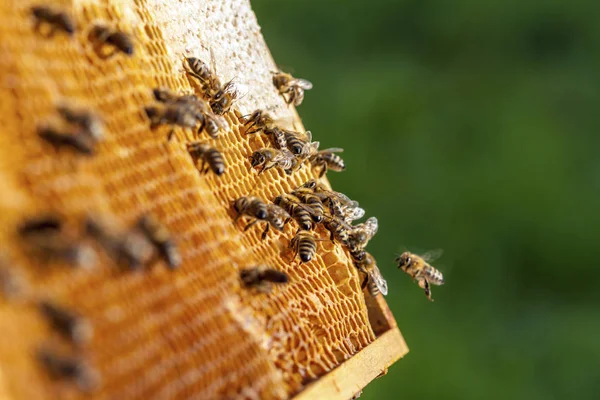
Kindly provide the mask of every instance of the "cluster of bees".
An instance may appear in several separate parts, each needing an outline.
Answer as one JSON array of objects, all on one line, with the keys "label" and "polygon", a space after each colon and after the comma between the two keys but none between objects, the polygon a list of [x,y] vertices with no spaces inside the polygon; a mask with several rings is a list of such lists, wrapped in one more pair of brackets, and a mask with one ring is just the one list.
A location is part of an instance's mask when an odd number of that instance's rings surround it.
[{"label": "cluster of bees", "polygon": [[[94,216],[86,216],[81,227],[68,227],[58,214],[46,214],[26,219],[17,227],[16,231],[25,252],[35,258],[38,263],[58,263],[70,265],[74,268],[87,269],[95,267],[98,259],[96,248],[100,248],[119,265],[134,270],[149,266],[159,259],[163,259],[169,268],[176,269],[181,263],[181,257],[173,240],[166,227],[150,214],[144,214],[128,229],[118,229],[116,223]],[[52,377],[69,379],[75,382],[81,390],[88,391],[98,386],[100,377],[81,354],[93,336],[93,326],[89,321],[76,312],[46,298],[38,299],[30,295],[24,279],[8,267],[11,263],[3,255],[0,264],[0,291],[7,299],[20,298],[27,304],[33,304],[55,334],[56,338],[37,349],[37,359]]]},{"label": "cluster of bees", "polygon": [[[387,294],[388,288],[373,256],[364,249],[378,231],[378,221],[374,216],[357,225],[353,222],[364,217],[365,212],[357,202],[313,179],[287,193],[282,194],[269,201],[253,196],[243,196],[231,202],[236,215],[234,224],[241,218],[249,219],[245,231],[260,222],[266,224],[261,237],[266,238],[270,230],[283,231],[286,225],[294,221],[298,229],[289,245],[294,259],[299,258],[302,264],[314,259],[317,252],[317,242],[327,240],[341,244],[348,252],[357,270],[364,276],[361,286],[368,289],[371,295]],[[128,229],[119,228],[116,224],[94,216],[86,216],[80,229],[65,229],[63,222],[57,215],[43,215],[26,220],[16,231],[30,254],[48,262],[57,260],[79,268],[91,268],[97,261],[96,248],[100,248],[118,264],[134,270],[149,266],[161,258],[170,269],[176,269],[182,261],[175,242],[163,224],[150,214],[144,214]],[[214,140],[228,128],[224,115],[231,111],[238,94],[233,81],[221,82],[214,69],[198,58],[187,57],[184,63],[186,72],[200,88],[200,94],[176,93],[164,88],[153,88],[152,93],[155,103],[143,108],[153,130],[161,126],[170,126],[166,140],[172,140],[176,127],[194,130],[195,140],[186,144],[187,151],[202,173],[212,172],[219,177],[227,171],[224,159],[219,150],[200,138],[204,132]],[[313,141],[311,131],[299,132],[285,128],[266,111],[258,109],[246,116],[234,109],[234,113],[243,127],[244,135],[261,134],[268,138],[271,146],[253,152],[249,160],[251,167],[260,174],[272,168],[279,168],[289,175],[308,164],[322,178],[328,170],[345,171],[345,163],[339,155],[341,148],[319,149],[319,142]],[[80,315],[46,299],[34,301],[39,311],[57,334],[68,342],[72,349],[69,354],[56,352],[52,347],[41,347],[37,358],[52,376],[71,379],[82,389],[90,389],[98,380],[98,376],[79,354],[79,350],[92,338],[92,325]],[[86,156],[93,155],[104,134],[102,118],[93,112],[59,104],[53,120],[37,127],[39,137],[57,149],[67,148]],[[421,256],[406,251],[396,259],[399,268],[413,278],[432,301],[430,285],[443,285],[443,274],[429,264],[436,254],[431,253]],[[134,55],[134,41],[128,34],[104,25],[96,24],[87,31],[96,51],[102,59],[121,53],[126,56]],[[31,10],[35,31],[49,38],[60,32],[72,37],[78,28],[67,13],[48,6],[34,6]],[[265,293],[270,291],[273,284],[287,284],[290,278],[284,272],[263,265],[240,270],[241,285]],[[283,72],[272,72],[272,84],[288,105],[300,106],[306,91],[312,88],[312,83]],[[23,282],[2,265],[7,263],[0,259],[0,291],[8,298],[19,293]],[[328,238],[319,238],[318,233],[328,231]]]}]

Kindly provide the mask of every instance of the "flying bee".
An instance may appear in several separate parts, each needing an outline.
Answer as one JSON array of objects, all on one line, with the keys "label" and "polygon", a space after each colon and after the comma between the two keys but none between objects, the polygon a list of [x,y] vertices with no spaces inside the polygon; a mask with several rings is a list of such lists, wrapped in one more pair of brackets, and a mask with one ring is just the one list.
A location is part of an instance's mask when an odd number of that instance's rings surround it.
[{"label": "flying bee", "polygon": [[35,20],[35,30],[40,32],[41,25],[44,23],[49,25],[50,29],[46,35],[47,37],[51,37],[59,30],[65,32],[68,36],[72,36],[76,29],[75,24],[69,15],[64,12],[53,9],[47,6],[38,5],[31,8],[31,12]]},{"label": "flying bee", "polygon": [[281,207],[275,204],[267,204],[267,215],[266,222],[267,220],[267,225],[261,237],[263,241],[265,239],[271,225],[276,229],[280,231],[283,231],[285,224],[289,221],[291,217],[289,213]]},{"label": "flying bee", "polygon": [[[114,55],[119,51],[129,56],[133,55],[134,51],[134,44],[130,35],[124,32],[102,25],[95,25],[91,30],[90,34],[97,42],[96,50],[101,54],[103,58],[107,58]],[[102,54],[100,51],[102,45],[109,45],[114,50],[111,52]]]},{"label": "flying bee", "polygon": [[62,132],[50,126],[38,127],[38,135],[44,140],[54,147],[57,151],[61,147],[70,148],[83,155],[90,156],[94,154],[95,150],[95,141],[90,138],[89,136],[78,133]]},{"label": "flying bee", "polygon": [[309,159],[313,168],[319,168],[320,170],[319,175],[320,179],[326,173],[328,169],[338,172],[345,170],[345,165],[343,160],[340,156],[334,153],[344,152],[342,148],[330,148],[323,150],[319,151],[309,157]]},{"label": "flying bee", "polygon": [[443,274],[438,270],[429,264],[441,256],[443,250],[433,250],[421,256],[408,252],[403,253],[395,260],[398,264],[398,268],[408,274],[425,292],[425,294],[429,300],[433,301],[431,294],[430,284],[436,285],[440,285],[444,284]]},{"label": "flying bee", "polygon": [[121,232],[111,228],[106,222],[101,220],[94,216],[88,215],[85,220],[85,231],[88,235],[96,240],[117,263],[122,263],[128,266],[131,270],[135,270],[149,263],[154,253],[154,246],[144,234],[137,229]]},{"label": "flying bee", "polygon": [[363,223],[357,225],[352,228],[349,233],[348,242],[348,247],[355,249],[364,249],[368,243],[374,236],[378,230],[378,221],[376,217],[370,217]]},{"label": "flying bee", "polygon": [[157,218],[149,214],[145,214],[139,218],[136,225],[143,233],[146,237],[155,247],[160,255],[167,263],[170,269],[176,269],[181,264],[182,260],[176,244],[166,226],[160,222]]},{"label": "flying bee", "polygon": [[233,104],[233,102],[238,98],[238,93],[233,82],[234,81],[229,81],[220,88],[211,96],[210,100],[210,104],[213,112],[217,115],[222,115],[228,112]]},{"label": "flying bee", "polygon": [[293,155],[286,149],[280,149],[264,148],[254,152],[251,157],[251,164],[253,168],[260,169],[259,174],[261,174],[265,171],[277,166],[281,168],[285,171],[291,171],[295,166]]},{"label": "flying bee", "polygon": [[38,360],[52,378],[73,380],[80,390],[87,392],[94,390],[99,385],[100,379],[98,374],[81,358],[58,353],[46,347],[43,347],[37,350],[37,356]]},{"label": "flying bee", "polygon": [[[369,293],[374,297],[381,293],[385,296],[388,292],[387,283],[380,271],[373,256],[367,252],[361,251],[362,255],[356,257],[361,261],[355,261],[356,266],[359,271],[365,274],[365,278],[361,286],[363,288],[368,285]],[[355,254],[353,256],[353,261],[355,258]]]},{"label": "flying bee", "polygon": [[300,230],[311,230],[313,226],[312,214],[313,210],[300,202],[302,201],[295,196],[290,194],[283,194],[276,197],[273,202],[284,209],[295,219],[299,226]]},{"label": "flying bee", "polygon": [[312,89],[313,85],[307,80],[293,77],[292,75],[280,71],[273,73],[273,83],[285,100],[287,104],[293,104],[298,107],[302,102],[304,97],[304,91]]},{"label": "flying bee", "polygon": [[330,233],[330,240],[333,242],[337,241],[343,244],[347,244],[349,239],[349,232],[351,231],[352,227],[344,221],[338,218],[332,217],[326,217],[324,220],[324,226]]},{"label": "flying bee", "polygon": [[298,188],[291,193],[298,198],[312,210],[311,214],[314,222],[318,223],[322,222],[325,214],[325,208],[323,203],[320,197],[315,194],[312,190],[304,188]]},{"label": "flying bee", "polygon": [[225,171],[225,163],[222,154],[217,150],[206,143],[198,142],[187,143],[187,149],[190,154],[195,160],[200,159],[202,160],[202,164],[200,170],[202,173],[206,173],[210,169],[218,176],[222,175]]},{"label": "flying bee", "polygon": [[264,266],[257,266],[257,267],[246,269],[242,269],[240,272],[240,277],[244,285],[249,288],[256,288],[259,292],[266,293],[270,292],[273,284],[284,284],[288,283],[289,279],[288,275],[283,272]]},{"label": "flying bee", "polygon": [[306,231],[298,231],[294,237],[290,242],[290,246],[294,251],[293,260],[298,254],[302,263],[309,262],[313,259],[316,254],[317,247],[316,242],[318,241],[310,232]]},{"label": "flying bee", "polygon": [[49,321],[53,328],[66,338],[76,345],[82,345],[89,342],[93,334],[93,329],[90,323],[85,319],[79,315],[73,312],[48,301],[44,300],[39,303],[39,309],[42,314]]},{"label": "flying bee", "polygon": [[102,139],[104,130],[103,124],[98,116],[87,110],[77,109],[73,109],[64,105],[59,105],[57,109],[62,118],[67,122],[78,127],[83,132],[87,134],[92,138],[97,141]]}]

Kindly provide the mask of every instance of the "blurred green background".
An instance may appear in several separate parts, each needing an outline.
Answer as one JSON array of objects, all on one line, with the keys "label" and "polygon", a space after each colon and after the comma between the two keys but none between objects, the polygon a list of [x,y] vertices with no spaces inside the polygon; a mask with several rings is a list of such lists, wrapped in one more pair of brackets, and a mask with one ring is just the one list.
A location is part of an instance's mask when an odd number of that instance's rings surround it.
[{"label": "blurred green background", "polygon": [[[377,215],[381,229],[369,246],[389,284],[391,292],[387,298],[412,352],[364,390],[362,399],[600,399],[600,244],[600,12],[598,1],[433,0],[307,1],[251,0],[276,62],[315,84],[298,111],[323,148],[341,146],[348,168],[345,173],[328,173],[334,187],[360,202],[369,215]],[[416,284],[396,269],[393,258],[406,247],[414,252],[443,247],[445,254],[440,261],[447,285],[433,288],[434,303],[430,303]]]}]

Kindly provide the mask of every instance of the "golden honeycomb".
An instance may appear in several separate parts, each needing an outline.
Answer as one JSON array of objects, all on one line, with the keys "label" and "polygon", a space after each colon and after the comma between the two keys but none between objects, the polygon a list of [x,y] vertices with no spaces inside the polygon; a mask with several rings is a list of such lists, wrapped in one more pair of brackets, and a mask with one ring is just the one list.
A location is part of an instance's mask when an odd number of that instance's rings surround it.
[{"label": "golden honeycomb", "polygon": [[[222,151],[228,168],[223,176],[201,175],[184,145],[194,139],[192,132],[177,128],[173,141],[166,141],[168,126],[151,131],[142,107],[153,103],[151,88],[165,87],[178,92],[192,92],[198,89],[182,70],[183,52],[209,60],[209,48],[215,56],[217,71],[235,79],[246,92],[236,105],[243,113],[267,107],[276,114],[294,116],[270,84],[270,70],[275,69],[247,0],[162,2],[148,0],[112,1],[56,1],[51,3],[71,12],[79,28],[73,37],[58,33],[51,38],[34,31],[29,9],[35,1],[0,1],[0,192],[0,251],[10,262],[10,269],[25,277],[29,286],[26,297],[12,301],[0,299],[0,397],[9,399],[72,398],[87,397],[68,381],[50,379],[33,357],[40,344],[53,343],[57,340],[33,304],[33,299],[49,298],[76,310],[94,323],[94,338],[81,352],[100,374],[102,382],[93,395],[98,398],[223,398],[286,399],[374,341],[359,277],[343,250],[327,241],[318,243],[318,257],[301,265],[287,246],[297,227],[291,222],[282,234],[271,232],[263,242],[260,223],[244,233],[244,221],[234,224],[231,200],[249,194],[270,200],[314,177],[307,166],[290,176],[275,168],[259,175],[251,169],[248,158],[253,151],[269,145],[260,135],[244,136],[234,114],[225,115],[230,127],[220,138],[208,141]],[[111,215],[125,227],[146,211],[152,213],[165,223],[176,238],[184,262],[177,271],[169,271],[161,262],[145,271],[123,271],[99,250],[100,262],[89,271],[55,263],[48,265],[27,254],[14,231],[23,218],[50,211],[60,213],[75,228],[87,213]],[[55,117],[57,104],[73,104],[95,110],[104,120],[106,133],[93,157],[80,156],[66,149],[57,150],[40,140],[35,128]],[[137,48],[132,58],[121,54],[105,59],[100,58],[89,41],[89,27],[100,21],[133,34]],[[240,287],[239,269],[264,263],[290,275],[290,284],[264,295]],[[317,231],[325,239],[326,231]]]}]

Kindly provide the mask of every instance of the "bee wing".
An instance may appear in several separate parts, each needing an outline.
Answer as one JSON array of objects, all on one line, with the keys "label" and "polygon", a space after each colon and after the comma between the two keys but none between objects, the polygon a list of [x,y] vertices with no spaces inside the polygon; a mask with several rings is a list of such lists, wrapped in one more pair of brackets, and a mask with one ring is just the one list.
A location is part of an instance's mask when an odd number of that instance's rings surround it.
[{"label": "bee wing", "polygon": [[278,206],[274,204],[269,204],[268,206],[270,214],[271,212],[273,216],[281,217],[279,218],[285,219],[290,217],[289,213],[279,206]]},{"label": "bee wing", "polygon": [[294,85],[300,87],[301,89],[308,90],[312,89],[313,85],[311,82],[305,79],[299,78],[295,78],[291,80],[290,81],[288,85],[288,86],[292,86]]},{"label": "bee wing", "polygon": [[[305,134],[307,138],[307,142],[312,142],[312,132],[310,131],[306,131]],[[317,141],[316,143],[318,143]]]},{"label": "bee wing", "polygon": [[369,273],[370,279],[372,279],[375,283],[380,292],[385,296],[388,292],[388,288],[387,283],[380,271],[378,267],[374,264],[369,268]]},{"label": "bee wing", "polygon": [[342,193],[336,191],[330,190],[332,191],[329,191],[330,196],[333,197],[341,203],[345,207],[353,207],[358,206],[358,202],[351,200],[349,197]]},{"label": "bee wing", "polygon": [[277,153],[273,159],[274,162],[277,162],[287,160],[291,160],[295,157],[294,156],[288,149],[282,149],[277,152]]},{"label": "bee wing", "polygon": [[359,207],[358,208],[358,203],[356,203],[356,207],[344,207],[344,212],[346,221],[349,222],[360,219],[365,216],[365,210]]},{"label": "bee wing", "polygon": [[327,148],[329,149],[321,150],[320,153],[340,153],[344,151],[342,148]]},{"label": "bee wing", "polygon": [[371,239],[377,232],[378,230],[378,221],[376,217],[370,217],[365,221],[364,226],[365,230]]},{"label": "bee wing", "polygon": [[421,255],[421,258],[425,261],[429,263],[433,262],[442,256],[443,252],[443,249],[437,249],[426,252],[425,254]]}]

